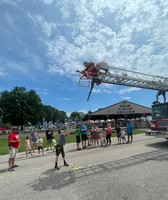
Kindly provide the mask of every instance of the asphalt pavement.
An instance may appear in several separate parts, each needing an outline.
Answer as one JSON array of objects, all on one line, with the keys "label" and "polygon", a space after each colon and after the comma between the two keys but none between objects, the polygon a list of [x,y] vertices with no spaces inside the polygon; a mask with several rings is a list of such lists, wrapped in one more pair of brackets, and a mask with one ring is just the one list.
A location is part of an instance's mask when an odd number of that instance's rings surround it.
[{"label": "asphalt pavement", "polygon": [[133,143],[127,144],[117,144],[117,139],[112,137],[112,145],[107,147],[90,147],[84,150],[76,151],[76,144],[66,144],[65,147],[66,160],[70,167],[64,167],[61,155],[59,158],[59,171],[54,170],[55,154],[51,151],[45,151],[45,156],[39,156],[37,152],[32,156],[25,157],[25,153],[18,153],[16,160],[16,164],[21,165],[12,172],[8,172],[8,155],[0,156],[0,199],[5,200],[13,199],[14,200],[53,200],[57,199],[62,200],[117,200],[168,200],[168,175],[167,171],[168,167],[168,141],[162,138],[156,138],[152,136],[146,136],[145,134],[135,135]]}]

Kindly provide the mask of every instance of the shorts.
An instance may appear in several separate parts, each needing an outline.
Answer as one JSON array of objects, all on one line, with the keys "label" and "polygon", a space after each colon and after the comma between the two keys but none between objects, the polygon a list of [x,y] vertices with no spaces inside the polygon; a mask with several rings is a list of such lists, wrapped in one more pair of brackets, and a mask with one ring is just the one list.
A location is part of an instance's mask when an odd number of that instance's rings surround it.
[{"label": "shorts", "polygon": [[62,157],[65,157],[64,149],[63,145],[56,145],[56,156],[59,156],[59,154],[62,154]]},{"label": "shorts", "polygon": [[47,143],[48,145],[51,144],[52,146],[52,139],[47,139]]},{"label": "shorts", "polygon": [[81,137],[83,142],[84,141],[88,139],[86,134],[82,134]]},{"label": "shorts", "polygon": [[15,158],[18,151],[18,148],[15,148],[11,146],[9,146],[9,158]]},{"label": "shorts", "polygon": [[44,149],[43,146],[38,146],[37,148],[39,152],[41,148],[42,151]]},{"label": "shorts", "polygon": [[76,143],[80,143],[81,141],[80,140],[80,136],[76,136]]}]

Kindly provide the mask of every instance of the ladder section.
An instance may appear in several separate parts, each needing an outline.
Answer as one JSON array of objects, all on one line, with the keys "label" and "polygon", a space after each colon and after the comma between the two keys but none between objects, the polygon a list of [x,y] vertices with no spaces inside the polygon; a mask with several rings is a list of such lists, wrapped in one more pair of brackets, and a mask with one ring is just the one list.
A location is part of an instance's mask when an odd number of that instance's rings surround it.
[{"label": "ladder section", "polygon": [[161,90],[168,91],[168,78],[159,76],[155,76],[137,72],[132,71],[119,68],[111,67],[109,67],[109,71],[105,74],[101,74],[101,78],[103,83],[113,84],[120,85],[135,87],[148,89],[157,90]]}]

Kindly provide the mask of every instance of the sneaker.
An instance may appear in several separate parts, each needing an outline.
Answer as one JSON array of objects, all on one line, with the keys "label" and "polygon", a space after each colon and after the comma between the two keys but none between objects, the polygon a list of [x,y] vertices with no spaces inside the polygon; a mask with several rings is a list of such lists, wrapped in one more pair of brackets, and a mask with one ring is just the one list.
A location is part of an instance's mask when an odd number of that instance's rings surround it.
[{"label": "sneaker", "polygon": [[8,171],[13,171],[15,170],[11,167],[12,168],[8,168]]},{"label": "sneaker", "polygon": [[60,170],[60,168],[59,167],[55,167],[55,170]]},{"label": "sneaker", "polygon": [[64,163],[64,166],[70,166],[66,163]]},{"label": "sneaker", "polygon": [[10,168],[14,168],[19,167],[19,165],[15,165],[17,164],[14,165]]}]

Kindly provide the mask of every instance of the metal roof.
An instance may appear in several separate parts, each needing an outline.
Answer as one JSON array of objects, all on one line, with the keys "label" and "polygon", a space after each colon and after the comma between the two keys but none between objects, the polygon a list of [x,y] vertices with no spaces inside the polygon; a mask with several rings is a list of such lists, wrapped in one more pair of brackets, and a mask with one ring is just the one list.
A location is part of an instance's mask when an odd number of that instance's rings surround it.
[{"label": "metal roof", "polygon": [[94,112],[87,116],[87,118],[89,117],[90,119],[103,118],[103,116],[105,116],[109,118],[116,118],[114,119],[123,118],[139,117],[144,116],[151,115],[152,111],[152,109],[151,108],[140,105],[130,102],[126,100],[124,100],[124,101],[117,103],[113,105],[107,107]]}]

